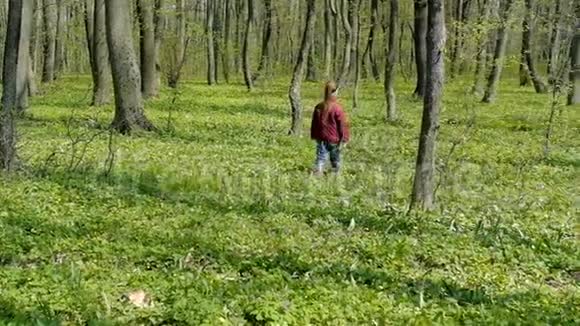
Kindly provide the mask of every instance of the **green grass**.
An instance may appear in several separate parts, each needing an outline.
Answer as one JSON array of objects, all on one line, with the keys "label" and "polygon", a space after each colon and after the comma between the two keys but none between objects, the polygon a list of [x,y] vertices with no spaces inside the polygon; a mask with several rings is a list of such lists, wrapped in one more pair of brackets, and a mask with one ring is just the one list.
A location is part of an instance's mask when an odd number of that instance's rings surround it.
[{"label": "green grass", "polygon": [[[385,124],[381,86],[364,84],[361,109],[350,113],[354,139],[345,152],[345,171],[339,178],[313,178],[309,176],[315,149],[308,137],[288,137],[289,117],[285,80],[248,94],[241,85],[208,87],[200,83],[186,83],[177,96],[168,90],[147,104],[147,113],[161,132],[112,137],[116,160],[111,173],[105,174],[109,137],[104,127],[112,120],[112,108],[87,108],[90,78],[70,77],[45,89],[20,124],[20,157],[26,166],[20,175],[0,177],[0,319],[9,324],[185,324],[456,324],[576,324],[580,322],[580,245],[578,237],[580,142],[580,110],[564,106],[558,116],[549,158],[541,156],[551,98],[512,86],[518,82],[506,80],[497,105],[483,105],[466,92],[468,85],[455,81],[448,86],[441,121],[438,168],[442,177],[438,191],[438,210],[430,214],[406,214],[416,151],[422,104],[410,98],[411,84],[402,82],[399,91],[400,123]],[[307,132],[311,109],[319,97],[320,85],[306,83],[304,128]],[[154,300],[151,308],[136,308],[122,297],[133,290],[144,290]],[[70,140],[93,138],[92,142],[81,141],[73,147]]]}]

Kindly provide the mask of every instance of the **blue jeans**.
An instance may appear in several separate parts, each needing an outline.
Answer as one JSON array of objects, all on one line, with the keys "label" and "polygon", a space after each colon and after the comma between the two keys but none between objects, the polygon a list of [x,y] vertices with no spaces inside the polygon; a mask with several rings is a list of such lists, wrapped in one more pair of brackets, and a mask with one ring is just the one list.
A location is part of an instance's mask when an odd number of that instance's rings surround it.
[{"label": "blue jeans", "polygon": [[330,158],[332,168],[335,173],[339,172],[340,168],[341,159],[340,154],[340,145],[322,141],[317,141],[316,153],[315,172],[322,173],[324,169],[324,166],[329,156]]}]

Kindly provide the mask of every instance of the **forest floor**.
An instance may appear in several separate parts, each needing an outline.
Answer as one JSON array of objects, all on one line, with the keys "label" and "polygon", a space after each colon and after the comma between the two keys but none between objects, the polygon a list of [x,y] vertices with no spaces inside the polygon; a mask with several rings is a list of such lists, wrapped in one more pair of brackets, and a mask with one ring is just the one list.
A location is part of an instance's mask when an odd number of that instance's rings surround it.
[{"label": "forest floor", "polygon": [[44,89],[20,124],[20,158],[24,164],[21,174],[0,177],[0,324],[60,321],[66,324],[279,324],[428,324],[432,323],[517,324],[578,324],[580,320],[580,245],[578,225],[580,170],[580,109],[561,106],[557,109],[550,155],[544,158],[544,142],[551,98],[517,86],[517,80],[505,80],[497,104],[484,106],[468,93],[468,84],[453,81],[446,90],[438,150],[438,210],[431,214],[407,213],[422,105],[411,97],[411,85],[402,81],[399,96],[400,123],[386,124],[380,85],[363,84],[360,109],[350,112],[353,139],[344,153],[344,172],[338,177],[313,178],[308,174],[314,160],[314,146],[307,136],[310,116],[322,90],[319,84],[305,84],[304,138],[286,136],[289,125],[287,81],[273,82],[249,95],[241,85],[209,87],[200,82],[185,83],[178,94],[169,90],[147,104],[147,113],[160,131],[124,137],[107,133],[106,126],[112,119],[112,107],[89,108],[90,78],[69,77]]}]

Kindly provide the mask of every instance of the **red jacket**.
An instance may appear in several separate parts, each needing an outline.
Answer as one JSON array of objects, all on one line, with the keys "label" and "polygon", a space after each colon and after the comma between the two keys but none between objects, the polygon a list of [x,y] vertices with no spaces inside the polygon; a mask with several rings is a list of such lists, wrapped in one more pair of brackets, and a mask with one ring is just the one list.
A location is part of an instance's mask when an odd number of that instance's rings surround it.
[{"label": "red jacket", "polygon": [[325,104],[329,106],[326,111],[324,102],[317,105],[313,113],[311,129],[311,138],[315,140],[324,141],[335,144],[342,142],[349,142],[350,136],[348,121],[342,106],[335,101],[331,101]]}]

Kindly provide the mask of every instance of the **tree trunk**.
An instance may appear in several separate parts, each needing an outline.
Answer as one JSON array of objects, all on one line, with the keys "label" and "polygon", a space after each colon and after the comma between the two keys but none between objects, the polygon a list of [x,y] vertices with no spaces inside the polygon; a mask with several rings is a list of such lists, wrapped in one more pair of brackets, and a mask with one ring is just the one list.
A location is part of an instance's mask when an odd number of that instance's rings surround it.
[{"label": "tree trunk", "polygon": [[40,71],[38,62],[39,54],[41,48],[43,31],[42,28],[42,5],[41,0],[33,0],[34,5],[33,18],[33,29],[31,37],[31,45],[29,50],[30,60],[29,85],[29,95],[34,96],[38,94],[38,88],[36,84],[36,77],[38,72]]},{"label": "tree trunk", "polygon": [[155,37],[154,14],[154,4],[153,0],[137,0],[137,7],[139,23],[140,47],[140,69],[142,81],[141,87],[144,98],[157,97],[159,90],[159,80],[157,76],[156,61]]},{"label": "tree trunk", "polygon": [[141,90],[141,77],[133,45],[131,22],[130,18],[131,14],[129,1],[109,0],[105,0],[106,8],[106,18],[107,40],[112,71],[115,99],[115,117],[111,126],[121,133],[128,134],[133,130],[139,128],[147,130],[151,130],[155,129],[153,125],[146,117],[144,113],[142,93]]},{"label": "tree trunk", "polygon": [[21,26],[19,33],[19,42],[17,74],[17,109],[19,113],[21,113],[28,108],[29,102],[28,100],[29,96],[29,82],[32,80],[29,78],[30,62],[30,39],[32,34],[33,0],[22,0],[22,5],[20,15]]},{"label": "tree trunk", "polygon": [[316,40],[315,35],[313,32],[312,35],[311,45],[308,53],[307,62],[306,80],[310,82],[315,82],[317,79],[317,72],[315,58],[315,44]]},{"label": "tree trunk", "polygon": [[425,94],[426,80],[426,47],[427,27],[428,15],[427,0],[414,0],[414,38],[415,60],[417,79],[417,83],[413,95],[423,98]]},{"label": "tree trunk", "polygon": [[214,74],[217,84],[219,81],[219,59],[221,55],[221,51],[220,44],[222,37],[222,28],[223,30],[222,21],[222,10],[221,6],[222,0],[215,0],[213,6],[213,12],[214,16],[212,28],[213,28],[214,55]]},{"label": "tree trunk", "polygon": [[231,51],[231,46],[230,41],[231,37],[232,5],[233,7],[232,0],[225,0],[225,18],[224,43],[223,64],[223,68],[224,78],[227,84],[230,79]]},{"label": "tree trunk", "polygon": [[568,104],[571,105],[580,104],[580,22],[577,17],[577,24],[575,30],[575,34],[573,40],[571,44],[570,57],[571,63],[570,78],[571,84],[570,91],[568,99]]},{"label": "tree trunk", "polygon": [[384,86],[387,108],[387,121],[397,121],[397,113],[396,96],[394,88],[395,83],[396,69],[398,54],[398,44],[397,42],[398,38],[399,4],[398,0],[390,0],[390,14],[388,39],[386,40],[385,55],[386,59],[385,66],[385,77]]},{"label": "tree trunk", "polygon": [[256,72],[253,77],[254,84],[260,77],[263,73],[269,62],[270,54],[270,47],[272,32],[272,0],[264,0],[264,12],[265,10],[264,26],[262,42],[262,49],[261,56],[258,68]]},{"label": "tree trunk", "polygon": [[3,77],[2,109],[0,117],[0,169],[8,171],[12,171],[16,166],[17,151],[16,142],[16,125],[15,121],[17,113],[18,99],[18,84],[17,77],[21,32],[21,28],[23,9],[23,0],[9,0],[8,19],[4,50]]},{"label": "tree trunk", "polygon": [[456,73],[458,69],[459,60],[460,55],[463,36],[462,30],[464,21],[463,22],[464,10],[464,4],[465,0],[456,0],[455,17],[454,32],[453,47],[451,52],[451,56],[450,78],[455,78]]},{"label": "tree trunk", "polygon": [[411,208],[418,208],[426,210],[430,210],[434,209],[435,200],[434,195],[434,183],[436,148],[436,142],[439,125],[439,116],[444,80],[444,52],[446,36],[445,33],[445,25],[444,0],[429,0],[428,17],[427,58],[426,92],[424,99],[424,107],[417,159],[412,196],[411,197]]},{"label": "tree trunk", "polygon": [[557,76],[556,68],[559,61],[561,48],[561,43],[562,13],[561,8],[562,4],[562,0],[556,0],[555,7],[554,18],[552,22],[552,28],[550,37],[550,41],[548,59],[547,71],[548,79],[550,84],[554,84],[556,80],[556,74]]},{"label": "tree trunk", "polygon": [[94,59],[94,15],[94,10],[95,6],[94,1],[96,0],[85,0],[83,3],[85,29],[89,62],[91,70],[91,75],[93,79],[93,85],[97,84],[96,77]]},{"label": "tree trunk", "polygon": [[486,29],[485,25],[489,18],[491,5],[489,0],[482,0],[480,2],[478,26],[479,32],[477,46],[476,66],[474,76],[474,83],[472,91],[475,94],[482,95],[484,91],[484,85],[485,73],[487,69],[487,60],[488,54],[487,49],[487,45],[489,38],[489,32],[482,33],[481,31]]},{"label": "tree trunk", "polygon": [[497,36],[491,71],[488,77],[487,85],[482,102],[486,103],[490,103],[494,102],[497,96],[497,90],[501,76],[508,37],[508,24],[509,14],[514,0],[506,0],[505,5],[500,12],[503,12],[501,24],[497,32]]},{"label": "tree trunk", "polygon": [[94,0],[95,9],[94,7],[93,32],[93,54],[94,78],[92,105],[95,106],[101,106],[109,103],[110,100],[111,76],[109,56],[107,45],[105,6],[105,0]]},{"label": "tree trunk", "polygon": [[160,59],[161,57],[161,49],[164,38],[164,33],[165,31],[167,18],[165,12],[165,0],[155,0],[154,9],[154,32],[155,54],[155,69],[156,73],[155,75],[157,80],[156,82],[158,91],[161,85],[162,67]]},{"label": "tree trunk", "polygon": [[333,30],[332,21],[332,15],[331,0],[325,0],[324,24],[325,28],[324,49],[324,78],[328,80],[331,78],[333,61],[332,48],[333,50],[332,28]]},{"label": "tree trunk", "polygon": [[58,18],[56,0],[43,0],[43,11],[44,33],[45,36],[44,41],[44,60],[42,82],[45,83],[52,82],[55,78],[55,63],[56,41],[56,27]]},{"label": "tree trunk", "polygon": [[355,7],[352,15],[353,27],[355,31],[354,36],[354,52],[353,56],[354,60],[354,79],[353,102],[353,109],[357,109],[359,106],[359,87],[361,74],[360,70],[361,70],[360,42],[361,36],[360,38],[361,33],[360,14],[361,0],[354,0]]},{"label": "tree trunk", "polygon": [[169,87],[176,88],[180,79],[181,71],[186,59],[186,52],[187,42],[186,35],[185,12],[184,10],[185,6],[185,0],[176,0],[176,22],[175,26],[176,30],[176,37],[175,46],[171,62],[168,81]]},{"label": "tree trunk", "polygon": [[247,89],[250,91],[253,89],[252,73],[250,67],[250,40],[251,26],[254,19],[254,0],[247,0],[248,10],[247,15],[247,19],[245,29],[243,45],[243,49],[242,62],[244,78]]},{"label": "tree trunk", "polygon": [[67,12],[67,3],[63,0],[57,0],[57,13],[56,36],[55,42],[54,76],[54,80],[58,79],[58,75],[62,74],[65,64],[65,50],[66,36]]},{"label": "tree trunk", "polygon": [[379,0],[371,0],[371,24],[368,38],[365,50],[362,56],[362,73],[366,73],[367,70],[365,66],[366,58],[368,58],[373,78],[378,82],[381,80],[378,66],[377,61],[374,54],[374,43],[375,35],[379,26],[379,20],[378,22],[379,12]]},{"label": "tree trunk", "polygon": [[308,0],[307,5],[307,12],[306,21],[301,44],[298,54],[296,64],[294,68],[293,75],[289,91],[289,98],[292,110],[292,119],[291,128],[288,134],[295,135],[299,135],[301,131],[302,117],[301,89],[301,85],[308,53],[311,45],[312,35],[314,33],[316,10],[316,0]]},{"label": "tree trunk", "polygon": [[525,0],[526,8],[526,15],[524,19],[523,28],[523,51],[529,74],[534,86],[536,93],[546,93],[547,89],[546,85],[542,80],[537,71],[534,58],[532,54],[532,49],[531,45],[533,36],[533,13],[535,6],[532,0]]},{"label": "tree trunk", "polygon": [[339,89],[343,87],[347,82],[349,75],[351,64],[351,51],[353,39],[353,30],[350,22],[348,16],[351,9],[351,2],[357,0],[342,0],[342,8],[340,13],[344,29],[345,41],[343,57],[343,62],[337,85]]},{"label": "tree trunk", "polygon": [[216,64],[215,59],[215,52],[214,31],[213,27],[214,23],[213,1],[206,1],[206,23],[205,30],[207,37],[207,84],[212,85],[216,84],[216,80],[215,67]]}]

